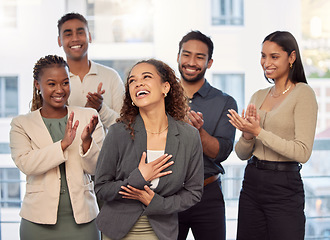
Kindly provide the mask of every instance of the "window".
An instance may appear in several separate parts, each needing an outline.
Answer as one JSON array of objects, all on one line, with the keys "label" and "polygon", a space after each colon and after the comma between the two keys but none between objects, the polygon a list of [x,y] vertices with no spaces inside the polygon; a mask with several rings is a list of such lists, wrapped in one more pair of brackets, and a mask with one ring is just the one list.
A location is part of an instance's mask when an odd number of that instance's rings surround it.
[{"label": "window", "polygon": [[212,25],[233,25],[240,26],[244,24],[244,15],[243,0],[211,0],[211,9]]},{"label": "window", "polygon": [[17,26],[17,1],[15,0],[1,0],[0,3],[0,28],[16,28]]},{"label": "window", "polygon": [[98,63],[112,68],[116,70],[120,76],[125,85],[126,82],[126,80],[128,73],[128,72],[133,66],[135,64],[139,61],[137,60],[93,60]]},{"label": "window", "polygon": [[18,77],[1,77],[0,75],[0,117],[7,117],[16,116],[18,113]]},{"label": "window", "polygon": [[[234,199],[238,197],[240,193],[242,184],[241,181],[244,175],[244,172],[246,164],[228,165],[227,166],[224,162],[224,166],[226,173],[222,178],[222,182],[223,192],[227,199]],[[229,201],[226,203],[226,207],[231,207],[236,206],[237,202],[233,201]]]},{"label": "window", "polygon": [[9,154],[11,153],[9,145],[9,143],[4,142],[0,142],[0,154]]},{"label": "window", "polygon": [[124,42],[128,43],[133,42],[153,42],[153,24],[154,22],[153,17],[154,11],[152,2],[154,0],[120,0],[122,1],[114,0],[86,0],[87,11],[86,15],[89,25],[89,29],[94,40],[99,43],[120,42]]},{"label": "window", "polygon": [[1,197],[1,207],[20,207],[21,202],[20,195],[20,173],[19,169],[15,168],[0,168],[0,179],[1,185],[0,183]]},{"label": "window", "polygon": [[244,107],[245,91],[245,85],[244,74],[214,74],[213,77],[212,84],[213,86],[230,95],[236,100],[238,107],[238,113],[242,113],[241,112]]},{"label": "window", "polygon": [[328,78],[311,78],[307,80],[309,84],[313,89],[316,95],[317,99],[318,106],[317,127],[317,132],[318,132],[317,136],[324,138],[329,138],[330,132],[330,79]]}]

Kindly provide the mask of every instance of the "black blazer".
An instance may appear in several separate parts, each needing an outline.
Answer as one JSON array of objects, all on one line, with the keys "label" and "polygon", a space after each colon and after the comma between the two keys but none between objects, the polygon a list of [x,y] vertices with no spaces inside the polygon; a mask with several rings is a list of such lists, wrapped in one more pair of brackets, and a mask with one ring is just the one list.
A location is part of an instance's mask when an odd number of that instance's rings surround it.
[{"label": "black blazer", "polygon": [[160,178],[158,185],[154,190],[155,195],[151,202],[147,207],[137,200],[123,199],[119,192],[122,186],[130,185],[137,188],[142,189],[144,185],[150,185],[150,182],[145,181],[138,168],[142,153],[147,151],[147,136],[143,121],[140,115],[138,115],[134,124],[135,136],[133,141],[129,131],[123,123],[116,123],[110,127],[99,156],[95,178],[95,190],[98,198],[105,202],[96,220],[99,229],[107,236],[114,240],[123,238],[130,230],[141,215],[146,215],[154,231],[160,240],[166,239],[172,240],[177,238],[178,230],[178,220],[177,213],[187,209],[200,201],[203,189],[203,152],[200,137],[197,129],[184,122],[175,120],[168,114],[168,122],[169,126],[168,131],[165,152],[174,156],[170,160],[174,160],[174,164],[165,170],[172,170],[171,174]]}]

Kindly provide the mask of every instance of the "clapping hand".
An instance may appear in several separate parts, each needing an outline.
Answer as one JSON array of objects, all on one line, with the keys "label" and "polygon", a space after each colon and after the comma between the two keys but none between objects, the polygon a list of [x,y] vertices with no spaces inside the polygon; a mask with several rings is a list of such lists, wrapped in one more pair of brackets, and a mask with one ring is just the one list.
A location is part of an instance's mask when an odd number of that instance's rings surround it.
[{"label": "clapping hand", "polygon": [[105,90],[102,90],[102,83],[101,83],[98,85],[97,92],[94,93],[88,92],[87,98],[87,102],[85,106],[86,107],[90,107],[95,109],[99,112],[102,106],[103,100],[103,96],[102,96],[105,92]]},{"label": "clapping hand", "polygon": [[63,151],[69,146],[70,146],[75,138],[76,134],[76,131],[79,124],[79,120],[75,121],[74,126],[73,124],[74,112],[71,112],[66,124],[65,133],[63,138],[61,142],[61,146]]},{"label": "clapping hand", "polygon": [[92,141],[92,134],[94,131],[98,123],[98,117],[97,115],[93,115],[89,122],[85,127],[81,135],[83,151],[83,153],[86,153],[89,148]]},{"label": "clapping hand", "polygon": [[228,116],[230,120],[229,121],[233,126],[243,132],[243,137],[246,139],[251,139],[255,136],[258,136],[261,130],[260,123],[260,118],[259,114],[257,114],[256,106],[253,104],[249,104],[245,113],[244,109],[243,109],[241,117],[235,110],[232,109],[228,110],[229,112]]},{"label": "clapping hand", "polygon": [[201,129],[204,123],[203,116],[204,115],[200,112],[196,112],[192,110],[191,111],[189,107],[187,114],[188,119],[188,123],[193,126],[199,130]]}]

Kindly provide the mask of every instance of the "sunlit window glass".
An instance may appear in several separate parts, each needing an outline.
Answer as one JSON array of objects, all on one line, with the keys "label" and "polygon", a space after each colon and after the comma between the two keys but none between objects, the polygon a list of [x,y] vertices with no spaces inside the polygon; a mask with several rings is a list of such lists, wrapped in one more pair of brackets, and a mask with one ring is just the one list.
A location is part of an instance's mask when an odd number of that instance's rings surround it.
[{"label": "sunlit window glass", "polygon": [[238,107],[239,114],[244,107],[244,100],[245,96],[244,92],[245,86],[244,74],[214,74],[213,76],[212,85],[218,89],[230,95],[236,100]]},{"label": "sunlit window glass", "polygon": [[154,15],[153,0],[110,0],[106,1],[102,0],[87,0],[87,19],[89,23],[90,31],[94,40],[99,43],[120,42],[128,43],[131,42],[153,42],[153,33]]},{"label": "sunlit window glass", "polygon": [[211,7],[212,25],[243,25],[244,23],[244,13],[243,0],[212,0],[211,3]]},{"label": "sunlit window glass", "polygon": [[18,113],[18,78],[16,77],[4,77],[0,76],[0,117],[9,117],[16,116]]},{"label": "sunlit window glass", "polygon": [[20,173],[18,169],[16,168],[0,168],[0,177],[1,185],[0,183],[1,199],[1,207],[19,207],[21,203],[20,202]]},{"label": "sunlit window glass", "polygon": [[0,3],[0,28],[16,28],[17,26],[17,1],[15,0],[1,0]]}]

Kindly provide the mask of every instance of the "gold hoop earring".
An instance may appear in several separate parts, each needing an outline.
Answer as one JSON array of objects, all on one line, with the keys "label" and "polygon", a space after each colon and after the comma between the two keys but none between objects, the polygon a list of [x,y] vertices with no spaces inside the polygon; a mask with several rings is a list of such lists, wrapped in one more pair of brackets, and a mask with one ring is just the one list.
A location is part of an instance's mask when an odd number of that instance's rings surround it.
[{"label": "gold hoop earring", "polygon": [[134,102],[132,100],[132,105],[135,106]]},{"label": "gold hoop earring", "polygon": [[293,64],[291,62],[290,64],[290,69],[294,68],[293,67]]},{"label": "gold hoop earring", "polygon": [[168,97],[167,96],[167,93],[164,93],[164,98]]}]

